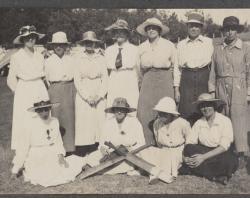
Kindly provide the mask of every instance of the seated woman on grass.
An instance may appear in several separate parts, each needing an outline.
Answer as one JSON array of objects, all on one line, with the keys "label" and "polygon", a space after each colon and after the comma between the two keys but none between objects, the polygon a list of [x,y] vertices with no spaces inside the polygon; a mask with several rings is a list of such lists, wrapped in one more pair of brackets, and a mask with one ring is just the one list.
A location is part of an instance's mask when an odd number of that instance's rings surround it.
[{"label": "seated woman on grass", "polygon": [[236,156],[233,152],[231,148],[231,144],[233,141],[233,130],[231,120],[227,117],[217,112],[217,108],[224,102],[218,99],[214,99],[211,95],[207,93],[202,93],[198,98],[196,102],[198,109],[202,112],[203,117],[196,122],[192,128],[192,132],[188,135],[186,145],[183,152],[185,165],[179,170],[183,174],[193,174],[199,176],[204,177],[210,180],[218,182],[222,184],[226,185],[229,179],[236,170],[238,165],[238,161]]},{"label": "seated woman on grass", "polygon": [[53,104],[48,101],[41,101],[33,104],[35,105],[27,110],[34,112],[34,120],[27,127],[28,133],[25,133],[23,138],[19,142],[21,148],[17,151],[13,161],[14,167],[13,165],[12,172],[14,174],[19,174],[23,169],[23,173],[25,181],[28,181],[35,185],[39,184],[45,187],[51,186],[55,186],[61,184],[67,183],[74,180],[77,175],[82,171],[82,168],[85,163],[84,158],[73,155],[65,158],[65,151],[59,129],[59,124],[58,119],[50,116],[51,107],[56,105],[55,103]]}]

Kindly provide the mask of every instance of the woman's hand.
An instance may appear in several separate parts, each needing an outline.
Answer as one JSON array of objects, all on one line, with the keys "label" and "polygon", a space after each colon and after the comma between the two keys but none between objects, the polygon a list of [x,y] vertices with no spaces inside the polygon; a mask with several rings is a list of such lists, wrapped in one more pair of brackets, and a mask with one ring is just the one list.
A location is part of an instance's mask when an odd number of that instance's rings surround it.
[{"label": "woman's hand", "polygon": [[68,162],[67,162],[62,154],[61,153],[58,157],[59,159],[58,160],[60,165],[65,167],[66,168],[70,167],[69,166]]},{"label": "woman's hand", "polygon": [[175,102],[178,104],[180,101],[180,94],[179,87],[174,87],[174,94]]},{"label": "woman's hand", "polygon": [[190,157],[184,157],[184,162],[191,168],[195,168],[201,165],[206,159],[203,154],[196,154]]}]

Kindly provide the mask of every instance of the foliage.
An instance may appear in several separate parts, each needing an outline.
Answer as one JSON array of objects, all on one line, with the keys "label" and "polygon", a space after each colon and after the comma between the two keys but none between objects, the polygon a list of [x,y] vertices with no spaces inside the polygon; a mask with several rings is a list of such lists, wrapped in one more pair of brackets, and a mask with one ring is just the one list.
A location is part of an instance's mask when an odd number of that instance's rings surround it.
[{"label": "foliage", "polygon": [[[0,17],[1,17],[0,26],[1,30],[0,35],[0,44],[10,45],[17,34],[20,27],[24,25],[30,25],[32,24],[36,26],[38,31],[47,35],[47,37],[40,42],[45,43],[50,40],[53,33],[57,31],[64,31],[68,34],[68,39],[73,42],[80,40],[83,32],[90,30],[92,30],[96,32],[99,38],[106,42],[107,44],[112,43],[112,34],[109,32],[104,32],[104,28],[110,25],[118,18],[127,20],[131,29],[131,42],[138,44],[146,39],[136,32],[136,27],[148,18],[151,17],[156,17],[162,20],[164,24],[168,25],[170,28],[170,32],[165,36],[172,41],[175,42],[186,37],[187,32],[185,23],[179,20],[176,13],[170,14],[163,10],[149,9],[75,9],[67,9],[43,8],[45,9],[37,8],[1,8]],[[212,38],[213,34],[220,37],[219,30],[219,26],[213,23],[211,18],[206,21],[208,23],[205,33]],[[246,29],[249,27],[245,24]]]}]

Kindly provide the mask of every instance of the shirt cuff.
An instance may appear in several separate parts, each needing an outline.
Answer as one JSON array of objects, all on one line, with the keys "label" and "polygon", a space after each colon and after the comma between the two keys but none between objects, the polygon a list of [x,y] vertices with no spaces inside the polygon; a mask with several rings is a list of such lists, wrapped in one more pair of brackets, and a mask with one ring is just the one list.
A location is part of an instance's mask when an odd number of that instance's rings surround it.
[{"label": "shirt cuff", "polygon": [[232,142],[228,142],[230,141],[226,139],[222,139],[219,145],[225,149],[226,150],[228,150],[231,143]]}]

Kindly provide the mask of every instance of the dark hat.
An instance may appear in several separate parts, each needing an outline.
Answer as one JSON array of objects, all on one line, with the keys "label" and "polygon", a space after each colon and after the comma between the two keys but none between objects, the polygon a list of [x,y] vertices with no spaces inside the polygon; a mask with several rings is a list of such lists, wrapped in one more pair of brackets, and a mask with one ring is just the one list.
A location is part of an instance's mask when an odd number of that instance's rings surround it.
[{"label": "dark hat", "polygon": [[108,27],[104,29],[106,30],[104,31],[115,30],[124,30],[128,32],[130,31],[127,21],[126,21],[122,19],[117,19],[117,21]]},{"label": "dark hat", "polygon": [[19,35],[14,39],[13,43],[16,44],[20,44],[24,43],[20,40],[24,37],[26,37],[33,34],[34,35],[36,35],[38,39],[42,39],[45,35],[46,34],[43,34],[36,32],[36,29],[34,25],[29,25],[21,27],[19,31]]},{"label": "dark hat", "polygon": [[60,104],[58,103],[51,103],[50,100],[46,100],[48,101],[41,101],[33,104],[33,107],[29,108],[28,111],[34,111],[38,109],[46,108],[54,106],[58,106]]},{"label": "dark hat", "polygon": [[107,113],[113,113],[116,111],[114,110],[121,109],[125,110],[127,113],[132,112],[137,110],[135,108],[131,108],[126,99],[124,98],[117,98],[115,99],[114,100],[114,101],[112,105],[112,107],[106,108],[105,111]]},{"label": "dark hat", "polygon": [[190,12],[187,17],[188,19],[187,23],[197,23],[203,25],[204,25],[204,16],[201,14],[197,12]]},{"label": "dark hat", "polygon": [[239,19],[237,17],[233,16],[229,16],[229,17],[224,18],[223,23],[223,25],[221,29],[222,31],[226,29],[227,28],[235,28],[238,32],[242,32],[244,28],[244,26],[239,24]]}]

